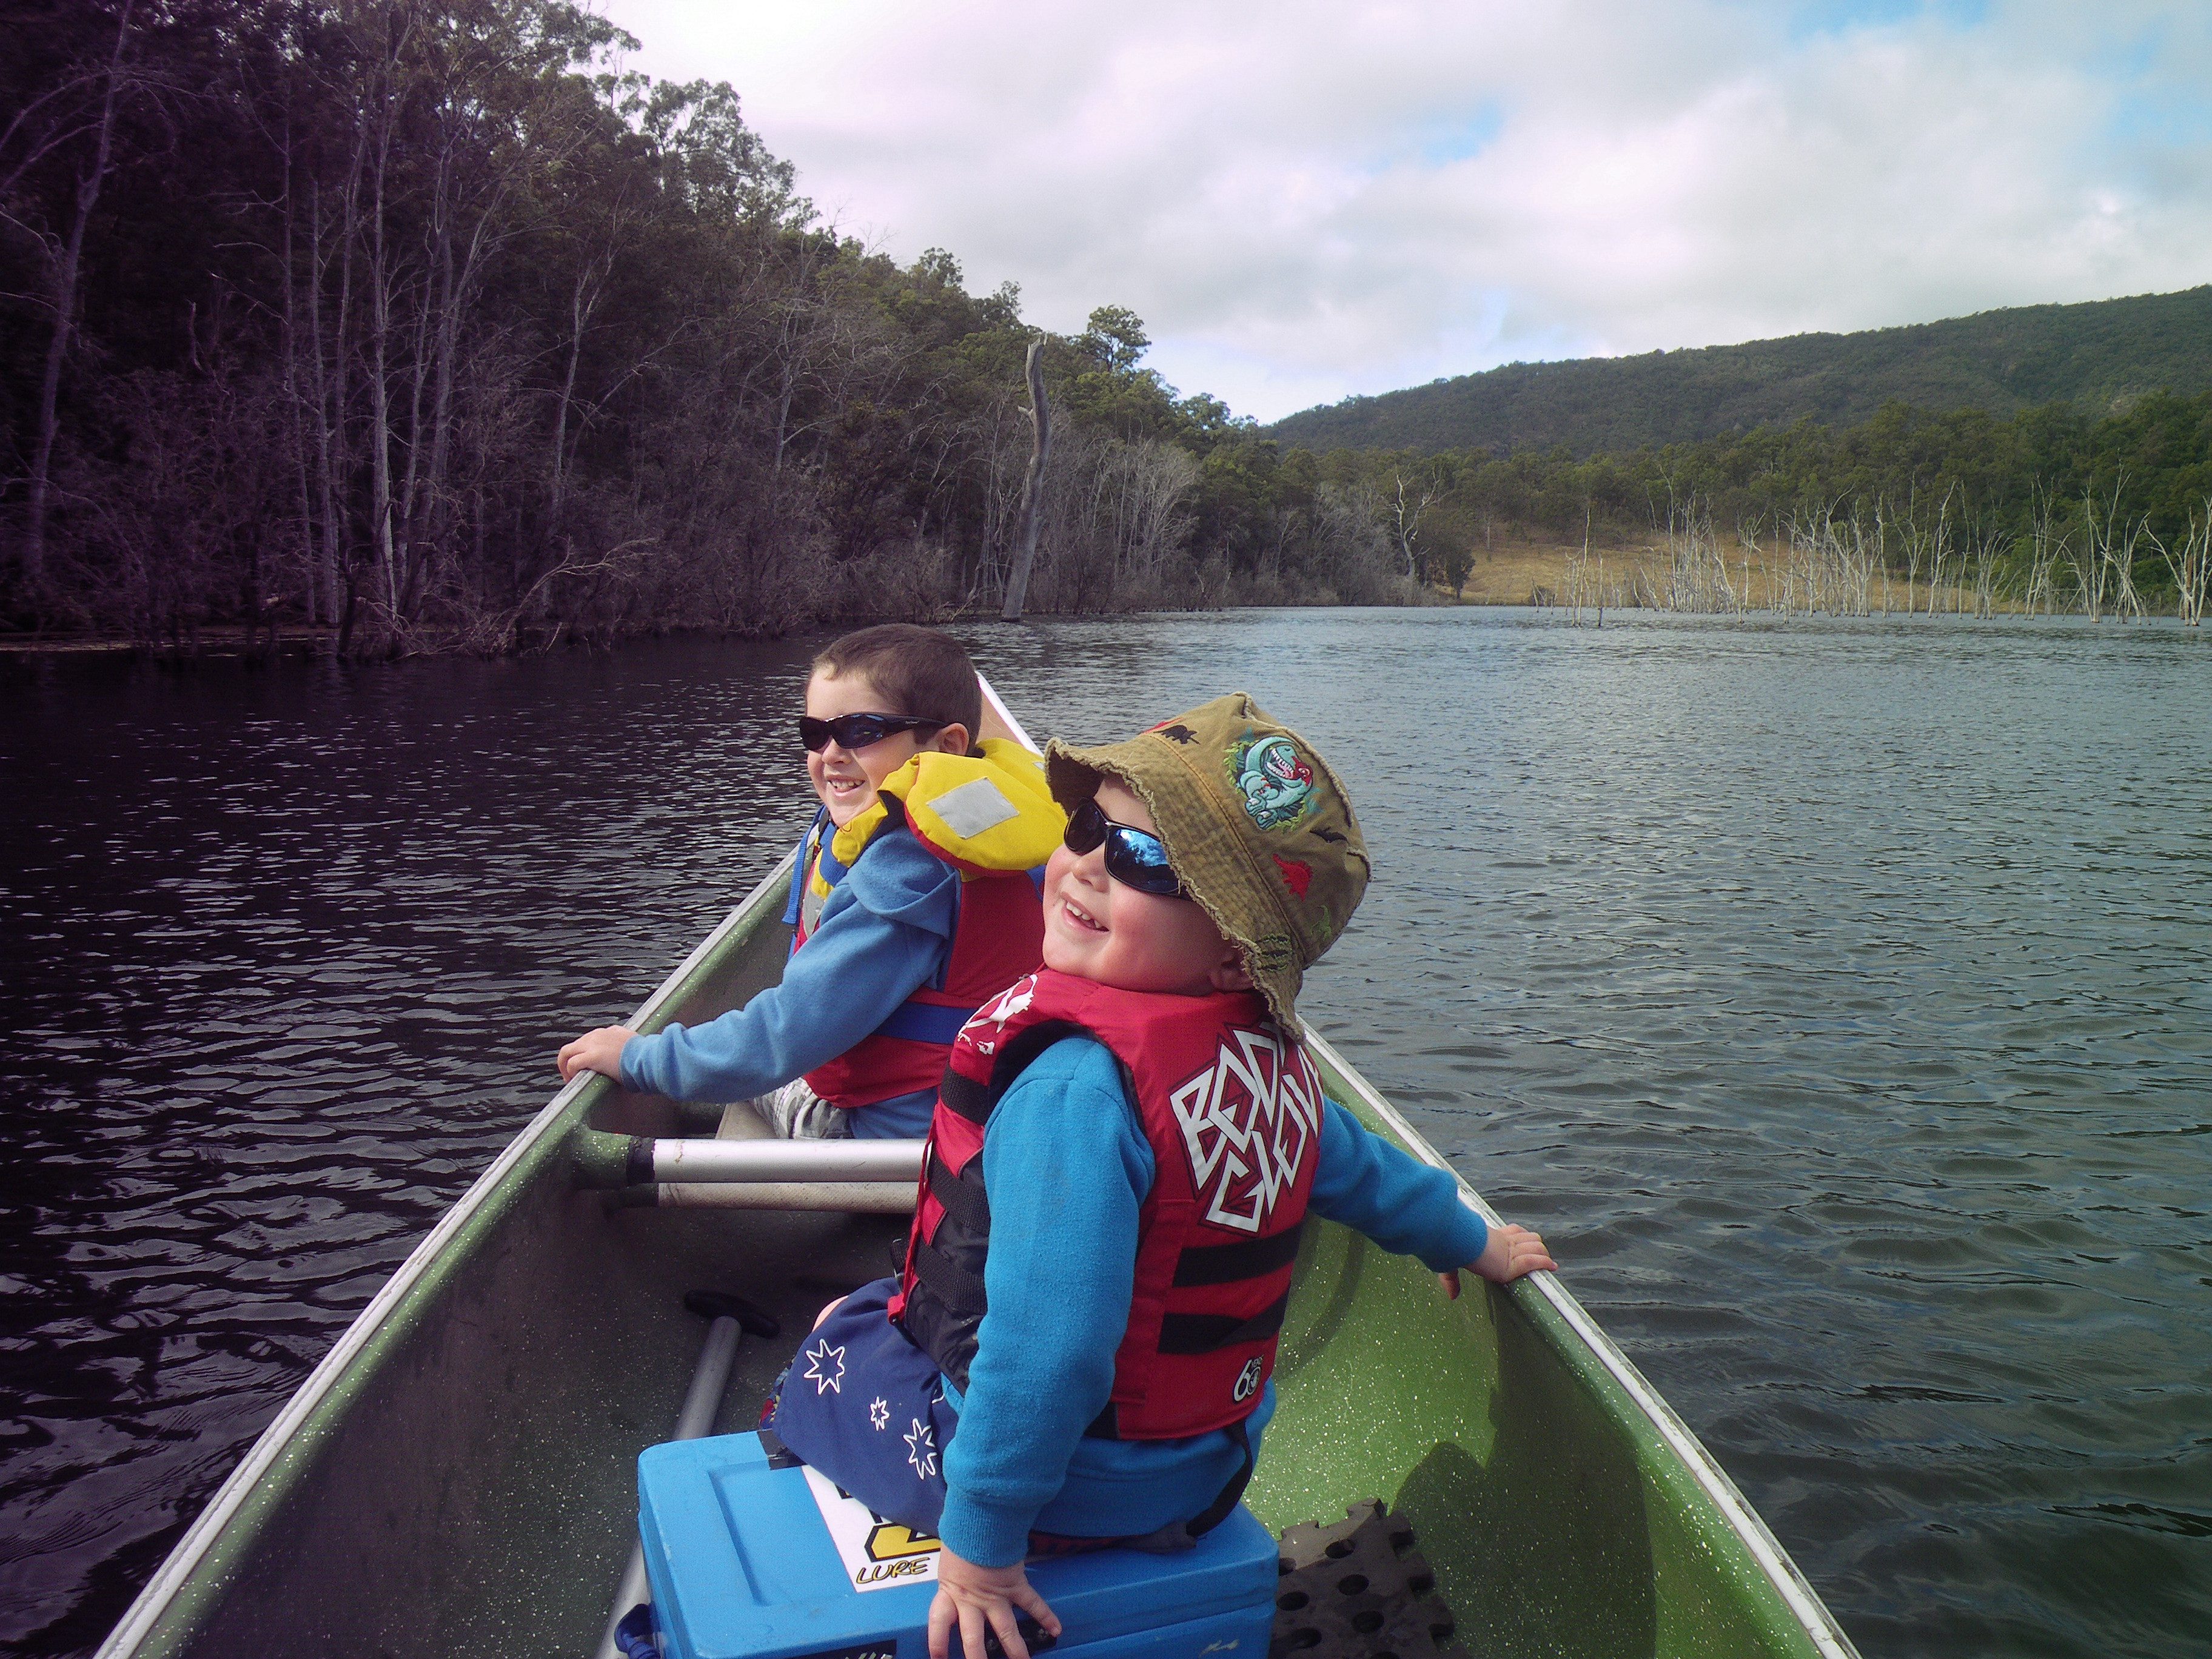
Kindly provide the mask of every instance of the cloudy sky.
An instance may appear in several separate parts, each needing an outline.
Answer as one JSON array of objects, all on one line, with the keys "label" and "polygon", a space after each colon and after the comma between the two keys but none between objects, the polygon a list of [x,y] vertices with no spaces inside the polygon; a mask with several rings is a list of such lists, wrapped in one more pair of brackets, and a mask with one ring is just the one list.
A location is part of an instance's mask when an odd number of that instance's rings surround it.
[{"label": "cloudy sky", "polygon": [[905,264],[931,246],[953,252],[973,292],[1018,282],[1028,321],[1073,331],[1097,304],[1126,305],[1146,319],[1165,378],[1259,417],[1516,361],[1617,354],[1928,320],[1996,307],[2178,289],[2212,276],[2212,3],[2064,0],[1990,4],[1692,0],[1400,0],[1400,3],[1147,0],[1079,6],[1033,0],[600,0],[601,9],[643,43],[629,65],[661,77],[725,79],[828,219]]}]

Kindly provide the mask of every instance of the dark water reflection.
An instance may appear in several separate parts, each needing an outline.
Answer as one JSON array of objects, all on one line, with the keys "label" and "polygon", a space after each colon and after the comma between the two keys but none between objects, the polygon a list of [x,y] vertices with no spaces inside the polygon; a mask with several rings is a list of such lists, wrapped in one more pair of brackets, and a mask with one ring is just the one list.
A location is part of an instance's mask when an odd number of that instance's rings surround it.
[{"label": "dark water reflection", "polygon": [[[969,635],[1039,730],[1103,739],[1238,684],[1320,742],[1354,791],[1379,868],[1361,921],[1309,987],[1310,1011],[1504,1210],[1547,1230],[1574,1286],[1742,1484],[1869,1654],[2167,1655],[2212,1646],[2212,646],[2172,629],[1890,623],[1776,626],[1655,621],[1578,631],[1520,614],[1327,612],[1047,624]],[[0,664],[1,869],[11,926],[0,934],[0,1643],[53,1654],[89,1648],[290,1389],[424,1229],[547,1093],[551,1040],[627,1008],[776,857],[805,813],[787,723],[806,649],[682,643],[512,665],[172,674],[106,663]]]}]

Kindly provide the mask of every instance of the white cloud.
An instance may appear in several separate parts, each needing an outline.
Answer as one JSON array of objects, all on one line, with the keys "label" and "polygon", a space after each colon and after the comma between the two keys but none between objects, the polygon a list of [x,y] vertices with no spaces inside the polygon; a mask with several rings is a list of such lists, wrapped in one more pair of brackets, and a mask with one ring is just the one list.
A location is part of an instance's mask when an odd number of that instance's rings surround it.
[{"label": "white cloud", "polygon": [[770,148],[798,164],[802,188],[841,224],[904,261],[935,245],[960,258],[972,289],[1018,281],[1030,319],[1065,331],[1101,302],[1127,305],[1146,319],[1167,378],[1266,419],[1306,404],[1527,358],[1634,351],[1908,322],[2001,306],[2182,288],[2212,277],[2212,131],[2196,94],[2212,60],[2212,8],[2029,3],[1973,10],[1685,3],[1518,5],[1500,0],[1408,0],[1385,6],[1132,0],[1109,9],[969,0],[923,8],[883,0],[770,6],[750,0],[605,0],[608,15],[645,42],[635,65],[658,75],[730,80]]}]

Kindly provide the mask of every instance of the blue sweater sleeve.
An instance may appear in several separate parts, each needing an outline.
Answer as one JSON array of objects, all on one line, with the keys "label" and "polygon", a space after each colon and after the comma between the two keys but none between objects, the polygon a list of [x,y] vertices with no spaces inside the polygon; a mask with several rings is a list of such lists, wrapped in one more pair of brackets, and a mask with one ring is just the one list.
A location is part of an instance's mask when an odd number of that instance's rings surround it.
[{"label": "blue sweater sleeve", "polygon": [[1320,1160],[1309,1203],[1312,1212],[1356,1230],[1393,1253],[1416,1255],[1434,1271],[1444,1272],[1472,1263],[1487,1243],[1487,1227],[1480,1214],[1462,1202],[1457,1182],[1449,1174],[1419,1162],[1365,1129],[1347,1109],[1331,1100],[1325,1111]]},{"label": "blue sweater sleeve", "polygon": [[1004,1565],[1023,1559],[1033,1518],[1062,1487],[1077,1443],[1111,1395],[1115,1356],[1130,1315],[1139,1209],[1155,1177],[1152,1158],[1127,1100],[1119,1068],[1108,1049],[1086,1038],[1057,1042],[1027,1069],[994,1109],[983,1149],[985,1188],[991,1206],[991,1237],[985,1271],[987,1305],[960,1413],[960,1427],[944,1458],[948,1494],[939,1530],[953,1551],[980,1565]]},{"label": "blue sweater sleeve", "polygon": [[744,1006],[694,1028],[674,1023],[655,1035],[634,1037],[621,1050],[622,1081],[631,1089],[688,1100],[723,1103],[757,1097],[837,1057],[872,1033],[912,993],[941,975],[957,914],[959,875],[902,830],[893,830],[872,842],[825,902],[817,929],[787,962],[781,983],[762,991]]}]

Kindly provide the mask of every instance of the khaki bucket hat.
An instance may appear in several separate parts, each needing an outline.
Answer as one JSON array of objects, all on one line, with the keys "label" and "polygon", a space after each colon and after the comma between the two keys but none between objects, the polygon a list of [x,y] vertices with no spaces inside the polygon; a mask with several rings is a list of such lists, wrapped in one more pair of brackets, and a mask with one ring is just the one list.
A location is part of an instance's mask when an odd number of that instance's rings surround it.
[{"label": "khaki bucket hat", "polygon": [[1370,872],[1364,840],[1340,781],[1308,742],[1267,715],[1246,694],[1236,693],[1212,701],[1124,742],[1085,750],[1054,741],[1047,748],[1047,770],[1054,799],[1071,811],[1097,793],[1102,774],[1115,776],[1146,804],[1184,889],[1235,945],[1276,1018],[1294,1036],[1303,1035],[1294,1006],[1304,970],[1334,943],[1361,899]]}]

